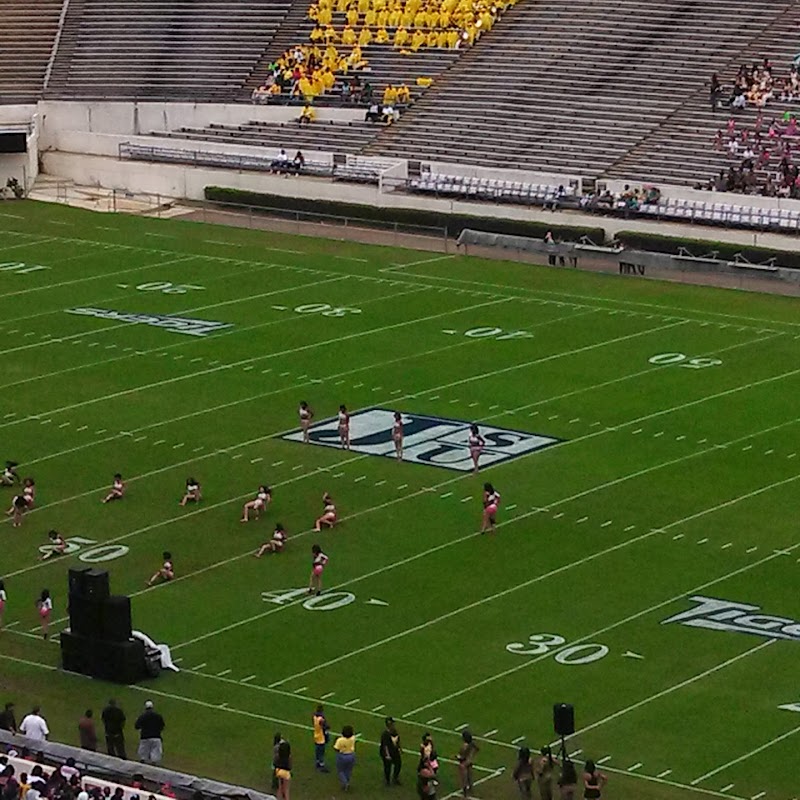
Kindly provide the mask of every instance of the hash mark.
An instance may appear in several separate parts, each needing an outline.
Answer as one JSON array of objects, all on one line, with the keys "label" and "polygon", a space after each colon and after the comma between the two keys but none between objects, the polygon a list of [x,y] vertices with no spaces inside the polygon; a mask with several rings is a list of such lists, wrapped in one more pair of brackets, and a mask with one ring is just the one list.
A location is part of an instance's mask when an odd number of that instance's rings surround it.
[{"label": "hash mark", "polygon": [[666,776],[667,775],[671,774],[672,770],[671,769],[667,769],[657,775],[658,778],[662,778]]},{"label": "hash mark", "polygon": [[291,471],[296,471],[304,468],[304,465],[300,464],[301,465],[297,465],[291,469],[293,470]]},{"label": "hash mark", "polygon": [[469,496],[462,498],[460,502],[462,502],[462,503],[470,501],[472,498]]},{"label": "hash mark", "polygon": [[707,442],[708,441],[707,438],[703,438],[705,439],[698,440],[698,444],[703,444]]},{"label": "hash mark", "polygon": [[654,438],[656,438],[660,437],[664,435],[664,431],[660,431],[655,434],[654,433]]},{"label": "hash mark", "polygon": [[163,439],[162,439],[152,443],[155,445],[163,444],[167,441]]},{"label": "hash mark", "polygon": [[600,527],[603,528],[610,526],[612,524],[612,520],[608,520],[604,522],[603,522]]},{"label": "hash mark", "polygon": [[483,738],[488,738],[497,734],[499,729],[493,729],[483,734]]},{"label": "hash mark", "polygon": [[678,534],[674,536],[673,535],[673,540],[678,540],[684,537],[684,534]]},{"label": "hash mark", "polygon": [[636,527],[634,524],[633,524],[624,528],[624,532],[628,532]]},{"label": "hash mark", "polygon": [[440,395],[435,395],[428,398],[426,399],[433,401],[431,400],[436,400],[440,398]]},{"label": "hash mark", "polygon": [[355,698],[345,703],[346,706],[351,706],[359,703],[360,702],[360,698]]},{"label": "hash mark", "polygon": [[336,693],[334,692],[330,692],[321,696],[321,700],[325,700],[331,697]]},{"label": "hash mark", "polygon": [[242,457],[243,455],[244,454],[241,453],[231,456],[232,460],[238,459]]},{"label": "hash mark", "polygon": [[460,731],[468,727],[468,723],[463,723],[455,728],[454,730],[459,731]]},{"label": "hash mark", "polygon": [[516,508],[518,506],[515,504],[511,504],[513,505],[506,506],[507,510],[512,510]]},{"label": "hash mark", "polygon": [[339,478],[345,475],[344,471],[333,475],[334,478]]},{"label": "hash mark", "polygon": [[385,708],[385,704],[381,704],[370,710],[373,712],[377,712]]},{"label": "hash mark", "polygon": [[280,373],[279,377],[284,377],[289,375],[290,373],[289,371],[285,371],[287,372]]},{"label": "hash mark", "polygon": [[440,498],[444,499],[449,497],[452,496],[453,492],[448,492],[443,494],[442,495],[441,493]]},{"label": "hash mark", "polygon": [[295,693],[298,694],[302,693],[306,691],[308,687],[306,686],[302,687],[301,687],[294,690]]},{"label": "hash mark", "polygon": [[704,538],[700,540],[699,539],[697,543],[698,545],[703,544],[708,542],[708,538]]},{"label": "hash mark", "polygon": [[610,760],[611,760],[611,757],[612,756],[608,755],[599,760],[595,763],[601,764],[605,763]]},{"label": "hash mark", "polygon": [[177,449],[181,448],[186,445],[185,444],[184,442],[174,444],[172,449]]},{"label": "hash mark", "polygon": [[573,424],[578,422],[579,420],[580,422],[580,418],[574,418],[570,420],[569,419],[569,424]]},{"label": "hash mark", "polygon": [[282,465],[285,462],[282,460],[275,462],[270,466],[275,467]]},{"label": "hash mark", "polygon": [[512,740],[512,744],[518,744],[525,740],[525,736],[524,735],[516,738]]},{"label": "hash mark", "polygon": [[759,548],[756,546],[754,546],[746,550],[746,553],[750,553],[754,552]]},{"label": "hash mark", "polygon": [[400,490],[404,489],[408,487],[408,484],[403,484],[399,486],[398,485],[397,489]]},{"label": "hash mark", "polygon": [[50,424],[52,421],[52,419],[46,419],[44,420],[43,420],[39,423],[42,425]]},{"label": "hash mark", "polygon": [[635,771],[641,768],[642,765],[641,762],[638,762],[627,769],[629,770],[627,771],[631,772]]},{"label": "hash mark", "polygon": [[767,793],[764,791],[761,792],[756,794],[751,797],[751,800],[759,800]]},{"label": "hash mark", "polygon": [[67,427],[71,425],[71,422],[65,422],[58,426],[61,428]]},{"label": "hash mark", "polygon": [[560,415],[556,414],[548,417],[548,420],[553,420],[559,417],[559,416]]},{"label": "hash mark", "polygon": [[107,429],[100,429],[95,432],[97,434],[101,434],[107,432]]},{"label": "hash mark", "polygon": [[766,451],[765,451],[764,455],[769,455],[774,453],[774,449],[770,449]]},{"label": "hash mark", "polygon": [[206,666],[206,662],[204,662],[192,668],[194,670],[199,670],[205,667]]},{"label": "hash mark", "polygon": [[245,683],[250,681],[257,677],[255,674],[254,674],[241,679],[240,683]]},{"label": "hash mark", "polygon": [[354,478],[354,482],[359,482],[365,480],[367,476],[365,475],[363,475],[359,477],[355,479]]},{"label": "hash mark", "polygon": [[382,480],[377,482],[373,485],[376,487],[383,485],[387,482],[386,480]]},{"label": "hash mark", "polygon": [[576,522],[576,524],[581,524],[587,521],[588,520],[588,516],[583,516],[585,517],[579,518]]},{"label": "hash mark", "polygon": [[788,459],[795,458],[797,454],[796,453],[792,453],[787,456]]},{"label": "hash mark", "polygon": [[729,542],[723,545],[722,545],[721,549],[727,549],[731,547],[733,543]]},{"label": "hash mark", "polygon": [[552,519],[558,519],[564,516],[564,512],[560,512],[552,517],[554,518]]},{"label": "hash mark", "polygon": [[144,440],[148,437],[145,435],[143,436],[134,438],[134,442],[139,442]]},{"label": "hash mark", "polygon": [[721,792],[725,792],[731,789],[734,785],[733,783],[730,784],[720,789]]},{"label": "hash mark", "polygon": [[217,673],[217,677],[222,677],[231,673],[232,669],[227,669]]},{"label": "hash mark", "polygon": [[256,457],[258,458],[251,459],[250,463],[252,464],[257,463],[263,460],[263,457]]},{"label": "hash mark", "polygon": [[436,717],[429,720],[424,724],[428,725],[432,725],[441,721],[442,717],[440,716],[441,717]]}]

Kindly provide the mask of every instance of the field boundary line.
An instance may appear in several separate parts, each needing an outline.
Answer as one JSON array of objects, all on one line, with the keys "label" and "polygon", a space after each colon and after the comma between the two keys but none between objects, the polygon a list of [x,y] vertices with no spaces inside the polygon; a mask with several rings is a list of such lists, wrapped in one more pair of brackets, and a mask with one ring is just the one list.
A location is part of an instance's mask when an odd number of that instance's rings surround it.
[{"label": "field boundary line", "polygon": [[[229,706],[222,706],[195,698],[164,691],[148,686],[143,686],[136,684],[129,684],[125,687],[145,694],[159,696],[169,699],[181,701],[207,708],[216,712],[224,711],[302,730],[310,733],[314,728],[310,725],[277,718]],[[67,672],[56,666],[5,654],[0,654],[0,658],[28,666],[78,678],[90,679],[79,673]],[[357,742],[378,747],[379,743],[360,737]],[[491,768],[475,765],[474,769],[481,772],[492,773],[496,772]],[[454,759],[440,757],[439,761],[453,765],[457,763]],[[404,748],[403,753],[410,755],[418,755],[418,751]],[[181,672],[185,674],[200,675],[189,670]],[[237,686],[242,686],[237,681]]]},{"label": "field boundary line", "polygon": [[[481,286],[487,289],[497,290],[505,292],[527,292],[535,294],[523,295],[532,298],[539,295],[546,295],[554,297],[565,297],[573,300],[588,301],[595,303],[607,303],[621,310],[627,310],[626,305],[640,306],[661,314],[668,312],[673,316],[675,312],[697,314],[707,314],[723,318],[775,325],[785,325],[795,328],[800,327],[800,323],[776,320],[710,311],[691,309],[675,306],[663,305],[639,301],[578,294],[541,289],[529,289],[525,287],[515,287],[503,284],[486,283],[442,276],[423,275],[415,273],[401,273],[405,276],[429,280]],[[391,266],[378,270],[382,273],[391,275],[396,268]],[[637,314],[646,314],[646,311],[632,311]],[[608,310],[610,306],[598,306],[602,309]],[[702,321],[714,321],[705,319]]]},{"label": "field boundary line", "polygon": [[[252,268],[238,271],[224,275],[215,276],[208,282],[211,283],[215,281],[227,280],[243,275],[249,275],[255,272],[264,272],[269,270],[276,269],[279,265],[272,263],[266,262],[257,270]],[[32,319],[63,313],[63,307],[51,310],[23,316],[3,318],[3,324],[16,323]],[[104,303],[129,298],[133,295],[129,292],[98,299],[92,303]],[[179,311],[175,314],[188,313],[188,311]],[[67,259],[61,259],[58,263],[61,263]],[[157,294],[160,292],[153,292]]]},{"label": "field boundary line", "polygon": [[[592,730],[656,700],[719,671],[759,651],[776,643],[778,639],[768,639],[706,670],[656,693],[577,730],[564,738],[568,740]],[[561,740],[556,740],[550,746],[558,745]]]},{"label": "field boundary line", "polygon": [[[109,278],[142,270],[153,269],[170,264],[179,263],[204,258],[203,256],[191,254],[192,255],[184,255],[154,264],[146,264],[133,268],[111,272],[106,272],[71,280],[43,286],[33,287],[28,289],[2,294],[0,294],[0,300],[41,291],[57,289],[66,286],[105,278]],[[59,241],[58,237],[53,237],[53,239]]]},{"label": "field boundary line", "polygon": [[735,759],[732,760],[704,774],[690,782],[692,786],[696,785],[710,777],[748,759],[753,756],[794,735],[800,731],[800,724],[792,729],[774,738],[768,742]]},{"label": "field boundary line", "polygon": [[[778,553],[771,554],[697,586],[689,589],[611,624],[578,638],[571,640],[569,644],[555,649],[545,654],[545,658],[556,654],[568,646],[579,644],[629,623],[693,594],[700,592],[723,581],[762,565],[778,557]],[[791,483],[800,479],[800,472],[788,478],[777,481],[662,526],[630,541],[630,544],[690,522]],[[408,712],[405,716],[412,716],[435,705],[443,703],[526,668],[543,660],[543,656],[538,656],[459,690]],[[784,548],[784,551],[791,553],[800,548],[800,542]],[[526,584],[520,584],[519,589]]]}]

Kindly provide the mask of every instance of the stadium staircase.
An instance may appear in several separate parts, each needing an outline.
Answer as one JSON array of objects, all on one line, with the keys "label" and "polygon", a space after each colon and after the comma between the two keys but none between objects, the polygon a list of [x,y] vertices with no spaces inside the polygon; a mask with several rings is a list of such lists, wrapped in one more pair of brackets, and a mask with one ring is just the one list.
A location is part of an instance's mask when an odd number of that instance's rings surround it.
[{"label": "stadium staircase", "polygon": [[[717,130],[725,130],[730,111],[726,109],[711,110],[708,84],[697,90],[664,124],[652,131],[624,156],[607,169],[605,177],[645,182],[666,182],[674,184],[691,185],[711,179],[720,171],[737,164],[742,160],[713,149],[713,143]],[[726,64],[717,66],[720,80],[726,87],[732,84],[740,65],[758,63],[767,57],[772,61],[774,76],[786,78],[793,58],[800,50],[800,35],[787,36],[787,31],[800,32],[800,5],[793,2],[782,2],[774,5],[776,15],[770,24],[741,52]],[[786,110],[798,111],[798,103],[771,101],[763,112],[764,136],[772,118],[780,118]],[[736,113],[737,126],[753,127],[758,111],[750,106],[746,111]],[[778,159],[774,155],[770,168],[777,169]]]},{"label": "stadium staircase", "polygon": [[114,99],[228,101],[239,93],[290,9],[291,0],[91,0],[71,0],[46,92],[47,97],[77,99]]},{"label": "stadium staircase", "polygon": [[41,94],[48,65],[57,33],[64,0],[35,0],[35,2],[19,0],[0,0],[0,104],[35,102]]},{"label": "stadium staircase", "polygon": [[598,177],[610,172],[626,155],[672,119],[706,86],[711,72],[736,62],[760,34],[776,24],[792,3],[788,0],[767,3],[739,0],[527,0],[518,4],[447,72],[446,79],[434,86],[397,125],[380,133],[362,152],[369,155],[421,158],[507,168],[520,168]]}]

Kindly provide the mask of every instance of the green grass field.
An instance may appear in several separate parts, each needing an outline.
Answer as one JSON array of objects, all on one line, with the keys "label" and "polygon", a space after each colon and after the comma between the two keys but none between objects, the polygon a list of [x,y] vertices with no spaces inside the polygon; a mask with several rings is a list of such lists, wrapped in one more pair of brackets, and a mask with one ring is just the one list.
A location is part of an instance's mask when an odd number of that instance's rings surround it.
[{"label": "green grass field", "polygon": [[[800,483],[800,317],[797,300],[179,222],[101,215],[27,202],[0,208],[1,457],[17,460],[37,484],[37,505],[17,530],[7,521],[0,532],[0,566],[9,598],[0,647],[0,688],[23,709],[40,700],[55,738],[76,744],[78,716],[115,694],[131,718],[149,696],[166,716],[165,765],[265,789],[272,733],[280,729],[294,745],[296,797],[337,796],[336,776],[314,774],[309,716],[321,697],[335,731],[350,722],[361,735],[352,794],[364,798],[383,793],[376,743],[386,714],[395,715],[407,752],[404,787],[391,793],[411,797],[418,736],[430,729],[442,756],[454,756],[465,724],[480,740],[477,798],[512,798],[517,794],[509,773],[520,741],[536,747],[553,740],[552,703],[573,702],[579,729],[568,751],[602,761],[612,797],[792,799],[797,791],[791,774],[800,716],[779,706],[800,702],[795,670],[800,634],[797,576],[800,547],[795,511]],[[54,593],[56,630],[66,627],[66,569],[88,561],[110,569],[113,591],[133,595],[134,626],[171,645],[182,671],[136,687],[116,687],[61,672],[58,646],[37,636],[34,599],[45,585]],[[287,440],[305,398],[324,422],[345,402],[354,414],[353,439],[369,409],[400,409],[411,424],[417,414],[550,437],[558,442],[488,467],[479,474]],[[228,325],[202,336],[67,311],[78,308],[196,318]],[[310,603],[303,594],[315,541],[330,555],[323,597]],[[503,494],[496,536],[478,536],[485,479]],[[274,488],[274,504],[260,521],[240,525],[241,506],[264,481]],[[73,539],[74,554],[42,564],[36,559],[51,527]],[[311,529],[326,489],[335,496],[342,525],[317,535]],[[252,554],[280,520],[291,534],[285,553],[256,560]],[[165,549],[173,552],[178,578],[168,585],[145,588]],[[177,505],[189,474],[201,481],[205,498],[197,507]],[[117,470],[129,481],[124,501],[99,503]],[[436,451],[463,458],[463,425]],[[457,789],[455,767],[444,763],[439,798]],[[699,595],[749,607],[707,608]]]}]

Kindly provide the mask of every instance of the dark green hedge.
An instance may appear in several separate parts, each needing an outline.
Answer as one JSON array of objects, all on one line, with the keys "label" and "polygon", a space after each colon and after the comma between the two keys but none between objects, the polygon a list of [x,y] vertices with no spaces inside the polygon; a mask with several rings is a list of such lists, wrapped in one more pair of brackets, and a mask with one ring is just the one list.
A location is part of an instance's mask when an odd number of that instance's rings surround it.
[{"label": "dark green hedge", "polygon": [[564,241],[579,241],[581,237],[588,236],[595,244],[602,244],[605,240],[604,228],[553,225],[542,222],[526,221],[458,214],[448,214],[422,209],[383,208],[373,206],[332,201],[274,195],[222,187],[206,186],[205,198],[210,201],[235,204],[259,208],[306,212],[348,217],[367,222],[446,228],[449,236],[456,238],[465,227],[494,233],[542,238],[549,229],[555,238]]},{"label": "dark green hedge", "polygon": [[677,254],[681,246],[694,256],[703,257],[708,255],[713,251],[717,251],[719,258],[734,261],[735,254],[741,254],[746,261],[756,264],[763,263],[774,257],[775,265],[788,268],[800,268],[800,253],[745,245],[735,243],[667,236],[638,232],[622,231],[617,234],[616,238],[627,247],[639,250],[672,254]]}]

